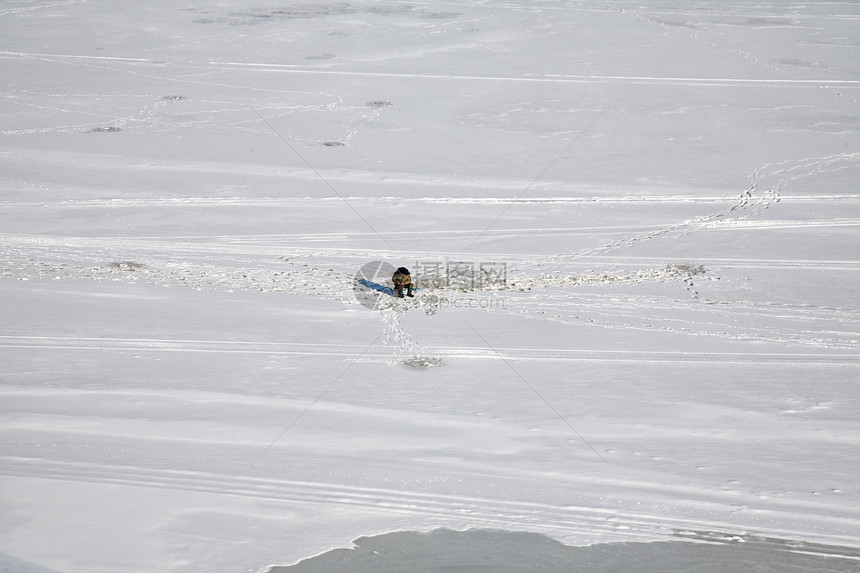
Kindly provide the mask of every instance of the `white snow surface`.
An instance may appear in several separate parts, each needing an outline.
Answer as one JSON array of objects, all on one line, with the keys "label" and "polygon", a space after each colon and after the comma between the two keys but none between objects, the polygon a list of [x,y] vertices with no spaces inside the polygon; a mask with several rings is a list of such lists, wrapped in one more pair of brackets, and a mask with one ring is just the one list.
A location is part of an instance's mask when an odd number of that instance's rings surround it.
[{"label": "white snow surface", "polygon": [[[473,0],[458,2],[209,1],[5,0],[0,12],[0,571],[45,573],[258,572],[386,532],[489,529],[541,534],[571,546],[749,535],[857,550],[860,535],[860,4],[852,2]],[[407,303],[385,297],[375,310],[359,303],[354,275],[373,260],[410,268],[420,289]],[[504,270],[504,284],[461,280],[480,269]]]}]

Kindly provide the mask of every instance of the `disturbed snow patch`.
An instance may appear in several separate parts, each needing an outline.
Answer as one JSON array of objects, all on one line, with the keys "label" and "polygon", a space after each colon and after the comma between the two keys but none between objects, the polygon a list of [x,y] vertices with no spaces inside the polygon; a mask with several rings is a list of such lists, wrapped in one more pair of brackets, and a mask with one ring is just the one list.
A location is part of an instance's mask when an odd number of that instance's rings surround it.
[{"label": "disturbed snow patch", "polygon": [[107,267],[113,271],[127,271],[131,272],[136,271],[145,267],[144,263],[140,263],[132,261],[121,261],[117,262],[113,262]]}]

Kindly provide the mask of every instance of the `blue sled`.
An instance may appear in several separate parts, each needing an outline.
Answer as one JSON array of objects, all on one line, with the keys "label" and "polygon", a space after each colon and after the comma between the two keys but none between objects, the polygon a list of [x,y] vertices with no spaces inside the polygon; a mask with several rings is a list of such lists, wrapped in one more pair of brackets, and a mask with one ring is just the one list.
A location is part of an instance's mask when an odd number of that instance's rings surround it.
[{"label": "blue sled", "polygon": [[[390,296],[395,296],[395,293],[392,287],[385,286],[365,279],[358,279],[357,282],[373,290],[384,293]],[[413,287],[413,292],[418,290],[418,287]]]},{"label": "blue sled", "polygon": [[369,288],[389,295],[390,296],[394,296],[394,292],[392,288],[364,279],[358,279],[357,282]]}]

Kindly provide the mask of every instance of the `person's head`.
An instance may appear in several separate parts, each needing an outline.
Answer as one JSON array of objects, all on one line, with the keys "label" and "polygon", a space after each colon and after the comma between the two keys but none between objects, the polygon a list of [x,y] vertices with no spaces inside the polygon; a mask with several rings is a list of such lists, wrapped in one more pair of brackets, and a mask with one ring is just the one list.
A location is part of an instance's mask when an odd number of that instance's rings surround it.
[{"label": "person's head", "polygon": [[410,273],[408,269],[404,267],[399,267],[396,272],[404,275],[409,275]]}]

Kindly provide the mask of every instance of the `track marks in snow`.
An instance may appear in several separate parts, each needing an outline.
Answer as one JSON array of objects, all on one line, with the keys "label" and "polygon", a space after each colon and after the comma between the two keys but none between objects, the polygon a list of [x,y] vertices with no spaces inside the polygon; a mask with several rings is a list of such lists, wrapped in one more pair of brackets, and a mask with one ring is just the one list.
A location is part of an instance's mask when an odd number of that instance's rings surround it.
[{"label": "track marks in snow", "polygon": [[[61,94],[26,92],[11,92],[4,95],[6,103],[16,106],[23,111],[32,111],[42,117],[52,117],[56,115],[66,118],[71,117],[80,117],[78,123],[0,130],[1,135],[16,135],[89,132],[94,133],[116,133],[128,127],[137,127],[148,125],[157,128],[175,127],[175,122],[166,122],[160,119],[164,106],[186,99],[181,96],[83,94]],[[111,101],[111,108],[117,107],[118,100],[123,102],[119,105],[132,109],[124,116],[107,117],[99,110],[106,100]],[[86,101],[91,104],[91,109],[87,109]]]},{"label": "track marks in snow", "polygon": [[[244,133],[269,137],[286,135],[301,145],[332,147],[346,146],[359,133],[383,114],[392,102],[372,101],[358,105],[346,103],[341,96],[330,93],[256,87],[245,84],[229,84],[177,78],[160,71],[166,63],[139,59],[0,51],[0,56],[99,70],[105,73],[128,74],[156,80],[170,85],[218,88],[225,98],[218,100],[180,95],[90,93],[86,94],[46,92],[28,90],[10,91],[4,97],[6,104],[17,106],[23,112],[19,115],[38,123],[61,116],[64,123],[0,130],[2,135],[16,135],[87,132],[96,133],[113,133],[127,128],[167,131],[179,128]],[[337,131],[314,133],[298,133],[294,130],[274,133],[268,123],[297,116],[308,115],[333,120]],[[113,110],[126,108],[127,112],[121,115],[108,116],[102,110],[106,107]],[[70,117],[80,118],[78,122],[66,123]],[[270,102],[265,101],[268,96],[278,96]],[[169,111],[163,108],[167,105],[177,106]]]},{"label": "track marks in snow", "polygon": [[[373,105],[348,105],[338,96],[326,94],[307,94],[295,92],[284,98],[293,103],[267,104],[251,100],[220,101],[174,95],[136,94],[79,94],[14,92],[4,95],[7,104],[18,106],[22,111],[31,111],[39,117],[79,117],[78,122],[0,130],[2,135],[16,135],[89,132],[94,133],[113,133],[129,129],[168,131],[176,129],[203,129],[228,132],[240,132],[269,137],[273,135],[272,130],[264,123],[301,114],[337,116],[342,119],[342,130],[334,138],[310,134],[287,133],[301,145],[320,145],[331,147],[347,145],[365,127],[383,113],[384,107]],[[107,116],[100,110],[105,107],[129,109],[124,115]]]},{"label": "track marks in snow", "polygon": [[[795,301],[771,302],[741,298],[719,279],[728,272],[768,267],[788,271],[827,270],[854,273],[860,269],[860,261],[843,261],[703,259],[694,263],[667,263],[660,258],[599,256],[573,259],[569,257],[505,258],[509,266],[506,288],[485,290],[424,289],[417,300],[426,313],[440,307],[463,308],[462,301],[485,297],[486,303],[471,306],[493,312],[584,327],[650,332],[686,336],[706,336],[732,340],[802,344],[819,348],[848,349],[860,344],[860,310],[807,304]],[[252,292],[312,297],[355,305],[353,269],[370,260],[383,260],[392,254],[375,251],[348,253],[338,249],[285,249],[253,243],[183,243],[152,240],[51,238],[14,236],[0,242],[0,280],[35,281],[98,281],[142,287],[180,288],[236,293]],[[637,292],[636,285],[667,285],[656,292]],[[401,253],[399,257],[420,257],[420,253]],[[604,265],[607,271],[587,270]],[[286,250],[294,253],[278,257]]]},{"label": "track marks in snow", "polygon": [[26,6],[11,8],[0,9],[0,17],[2,17],[17,14],[22,12],[26,12],[59,7],[88,2],[90,0],[68,0],[64,1],[38,4],[33,6]]},{"label": "track marks in snow", "polygon": [[728,228],[737,220],[747,220],[757,216],[782,200],[781,194],[784,189],[797,181],[823,173],[831,173],[844,170],[860,170],[860,153],[851,153],[786,161],[766,165],[752,172],[749,186],[733,203],[723,209],[704,214],[690,219],[674,222],[657,229],[621,238],[598,247],[587,248],[573,253],[568,258],[576,259],[585,256],[597,255],[629,247],[648,240],[669,236],[682,237],[692,232],[713,227],[725,221],[730,221]]},{"label": "track marks in snow", "polygon": [[[726,269],[761,268],[855,272],[860,269],[860,260],[798,260],[699,258],[691,262],[669,261],[657,258],[612,256],[612,252],[660,237],[679,237],[701,230],[816,225],[818,221],[787,222],[760,220],[755,216],[783,200],[796,182],[823,173],[857,169],[860,154],[853,153],[778,162],[760,167],[751,175],[749,188],[732,202],[698,216],[664,225],[605,227],[629,231],[620,238],[596,247],[558,255],[532,256],[481,255],[483,260],[504,261],[508,266],[506,290],[425,289],[439,302],[454,301],[463,296],[504,296],[507,303],[487,310],[581,326],[670,333],[685,336],[708,336],[736,340],[802,344],[822,348],[840,349],[856,347],[860,339],[857,308],[826,308],[788,300],[782,304],[765,304],[710,288],[700,295],[701,286],[720,279]],[[330,241],[368,238],[368,234],[341,233],[183,238],[56,237],[0,234],[0,279],[27,281],[38,280],[89,280],[231,292],[281,293],[317,297],[353,305],[353,271],[369,260],[470,260],[475,253],[298,247],[293,245],[301,240]],[[686,292],[607,294],[589,292],[587,288],[682,282]],[[566,229],[526,229],[535,235],[565,233]],[[438,234],[447,238],[468,237],[468,231],[458,230]],[[842,226],[857,224],[852,218],[821,222]],[[498,237],[509,236],[510,230],[491,230]],[[608,198],[635,202],[641,198]],[[603,272],[593,270],[597,265],[606,265]]]},{"label": "track marks in snow", "polygon": [[[7,256],[7,261],[0,264],[0,279],[13,278],[24,281],[39,280],[65,281],[70,280],[107,281],[135,285],[147,285],[233,292],[258,292],[296,294],[319,296],[351,303],[352,272],[334,270],[326,261],[320,261],[318,266],[297,256],[297,260],[275,257],[284,250],[271,248],[267,257],[254,261],[213,245],[189,245],[190,251],[183,249],[165,257],[164,250],[171,250],[167,243],[142,241],[130,250],[137,258],[122,258],[110,260],[119,247],[116,241],[101,243],[109,252],[99,253],[95,243],[86,240],[78,248],[68,249],[69,243],[63,248],[56,244],[55,254],[43,253],[44,257],[53,261],[39,260],[6,251],[0,245],[0,252]],[[97,265],[83,263],[84,260],[95,261],[101,256],[105,262]],[[64,250],[66,263],[55,255]],[[196,253],[196,257],[188,257],[188,253]],[[209,260],[205,253],[216,260]]]},{"label": "track marks in snow", "polygon": [[304,69],[293,66],[276,66],[269,64],[256,64],[225,62],[212,62],[226,70],[246,70],[273,73],[365,77],[370,78],[374,77],[450,81],[533,83],[552,84],[611,83],[657,85],[686,85],[710,87],[744,87],[751,86],[758,87],[793,88],[802,87],[819,88],[823,85],[834,86],[845,89],[860,88],[860,80],[790,79],[764,79],[742,78],[645,76],[623,75],[593,75],[549,74],[542,76],[505,76],[386,72]]},{"label": "track marks in snow", "polygon": [[[625,536],[638,534],[650,538],[664,534],[666,525],[663,520],[646,516],[621,516],[618,511],[584,506],[556,506],[547,504],[451,495],[439,495],[315,482],[305,482],[216,474],[198,471],[187,471],[55,461],[33,458],[4,457],[0,473],[9,476],[101,483],[131,487],[144,487],[235,496],[244,498],[291,504],[320,504],[356,507],[387,513],[464,521],[474,526],[511,528],[516,525],[547,528],[570,535],[623,530]],[[681,521],[677,526],[692,527],[689,522]]]},{"label": "track marks in snow", "polygon": [[739,341],[796,344],[818,348],[852,350],[860,343],[860,312],[856,309],[828,308],[816,306],[779,303],[760,303],[739,300],[721,301],[694,298],[682,299],[646,295],[578,293],[574,305],[568,296],[552,292],[546,293],[526,307],[509,302],[513,311],[526,318],[572,325],[624,331],[633,331],[680,335],[687,337],[705,337]]},{"label": "track marks in snow", "polygon": [[[6,476],[108,484],[117,486],[152,488],[201,493],[304,506],[308,504],[350,507],[384,513],[435,519],[477,527],[508,529],[522,527],[550,531],[555,535],[591,539],[619,534],[627,540],[632,536],[647,540],[660,539],[693,529],[704,531],[736,530],[735,524],[698,518],[692,521],[689,517],[691,505],[700,504],[705,507],[698,515],[730,515],[732,508],[738,508],[738,497],[731,492],[706,494],[699,490],[689,492],[691,501],[680,507],[644,507],[638,512],[633,502],[624,507],[623,500],[590,499],[588,494],[571,497],[563,504],[511,500],[509,496],[493,498],[452,494],[436,494],[385,488],[214,473],[196,470],[180,470],[80,462],[66,462],[41,458],[3,456],[0,473]],[[787,499],[770,499],[767,506],[751,512],[772,524],[781,522],[787,525],[788,538],[801,533],[790,528],[789,523],[827,522],[836,528],[847,519],[837,507],[828,515],[822,515],[820,503],[812,506]],[[668,506],[679,493],[678,488],[655,483],[633,482],[610,480],[632,500],[634,492],[640,492],[640,499],[649,499]],[[571,478],[579,491],[590,492],[594,484],[587,478]]]},{"label": "track marks in snow", "polygon": [[[0,260],[7,277],[13,277],[12,267],[23,269],[51,265],[50,260],[61,261],[64,266],[79,262],[114,259],[119,256],[147,260],[155,259],[193,266],[199,262],[217,259],[265,265],[281,265],[272,259],[323,267],[335,260],[350,265],[388,257],[403,258],[466,260],[476,257],[474,253],[455,251],[424,251],[415,249],[398,251],[363,248],[298,247],[281,244],[283,235],[203,237],[72,237],[0,233]],[[560,264],[574,269],[604,265],[608,267],[666,268],[666,258],[643,256],[618,256],[603,254],[573,256],[565,254],[540,256],[509,254],[480,254],[482,260],[508,262],[512,268],[528,268],[529,262],[538,261],[545,268],[558,270]],[[860,260],[696,257],[695,263],[706,267],[771,268],[821,270],[829,269],[860,270]]]},{"label": "track marks in snow", "polygon": [[[860,365],[860,354],[761,353],[628,351],[553,349],[446,347],[423,347],[426,355],[466,359],[543,360],[560,361],[657,362],[757,364]],[[270,342],[250,342],[191,340],[91,338],[20,336],[0,336],[0,347],[15,348],[69,349],[88,350],[130,350],[168,352],[203,352],[265,354],[299,354],[353,357],[361,356],[386,358],[403,357],[397,345],[375,346]]]},{"label": "track marks in snow", "polygon": [[[563,206],[591,205],[600,206],[634,206],[646,204],[680,205],[726,203],[734,202],[736,198],[728,196],[667,195],[593,195],[595,196],[572,197],[557,196],[513,198],[509,197],[372,197],[352,196],[330,197],[219,197],[195,196],[132,198],[76,199],[66,199],[54,201],[0,201],[0,205],[7,207],[31,208],[35,207],[80,208],[191,207],[244,207],[255,206],[284,208],[347,200],[351,202],[373,205],[432,204],[463,205],[500,205],[509,204]],[[817,194],[813,195],[791,195],[791,202],[850,201],[860,199],[860,194]],[[180,169],[158,164],[145,164],[146,169],[171,171]],[[587,230],[622,230],[639,228],[635,226],[623,227],[583,227]],[[743,198],[738,200],[736,209],[750,205],[750,195],[745,193]],[[372,235],[372,233],[332,233],[338,236],[353,236]],[[475,230],[448,230],[441,233],[477,233]],[[507,229],[508,232],[521,231],[526,232],[538,229]],[[582,227],[557,229],[555,230],[571,232]],[[82,158],[77,158],[73,164],[80,164]],[[213,165],[210,170],[218,172],[218,167]],[[273,235],[287,237],[294,235]],[[458,185],[452,181],[450,185]]]},{"label": "track marks in snow", "polygon": [[[674,10],[668,7],[648,7],[633,3],[616,2],[600,2],[603,6],[627,15],[644,24],[659,28],[662,34],[677,35],[682,34],[697,44],[707,44],[707,49],[715,53],[726,53],[743,60],[764,72],[769,79],[733,79],[741,85],[745,82],[775,85],[796,82],[795,87],[805,84],[830,89],[835,96],[841,96],[841,89],[849,86],[858,87],[856,80],[839,78],[850,78],[856,75],[854,70],[839,66],[801,62],[776,57],[756,45],[755,41],[749,42],[747,46],[735,48],[727,47],[722,32],[726,27],[753,31],[770,30],[778,28],[814,31],[821,28],[823,21],[849,23],[860,20],[860,13],[856,13],[856,7],[846,4],[841,6],[845,13],[832,13],[834,3],[827,2],[795,4],[790,6],[775,4],[765,4],[734,6],[723,4],[699,4],[696,11]],[[797,67],[829,72],[833,79],[795,79]],[[848,38],[811,38],[810,43],[827,46],[839,46]],[[771,77],[775,74],[781,75],[782,79]],[[787,65],[789,70],[782,69]]]}]

